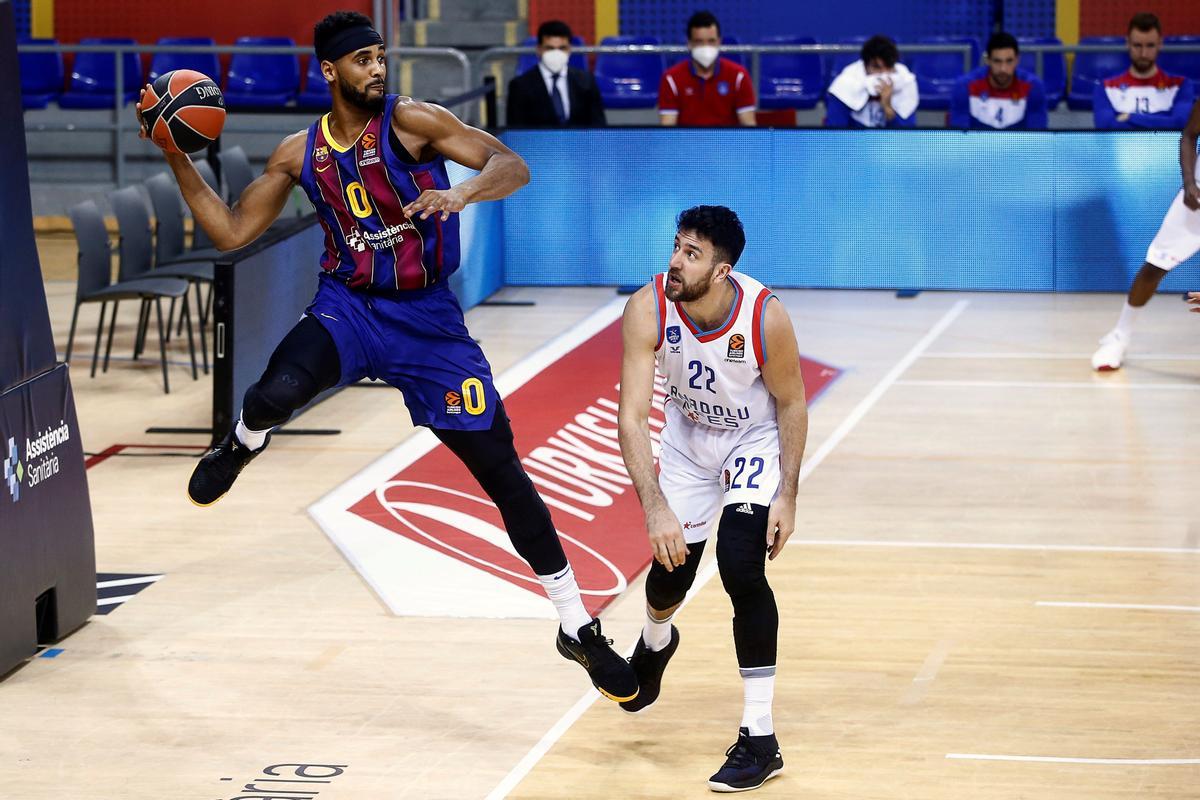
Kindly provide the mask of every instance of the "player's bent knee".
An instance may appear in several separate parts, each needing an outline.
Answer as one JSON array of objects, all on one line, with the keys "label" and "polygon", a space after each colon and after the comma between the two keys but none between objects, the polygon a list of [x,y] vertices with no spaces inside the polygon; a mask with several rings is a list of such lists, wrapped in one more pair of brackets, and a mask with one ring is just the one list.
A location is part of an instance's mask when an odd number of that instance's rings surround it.
[{"label": "player's bent knee", "polygon": [[287,421],[295,411],[308,404],[319,391],[316,381],[304,369],[286,367],[269,370],[261,379],[247,390],[243,404],[242,417],[247,427],[253,430],[265,430]]},{"label": "player's bent knee", "polygon": [[[716,550],[719,571],[724,588],[729,596],[734,599],[770,591],[765,574],[766,542],[766,532],[769,510],[767,506],[748,504],[728,505],[723,511],[718,530]],[[751,513],[745,513],[748,507]]]},{"label": "player's bent knee", "polygon": [[657,561],[653,561],[646,583],[646,596],[648,605],[655,610],[665,611],[680,604],[693,584],[705,545],[704,541],[688,545],[689,553],[684,564],[676,567],[670,573]]}]

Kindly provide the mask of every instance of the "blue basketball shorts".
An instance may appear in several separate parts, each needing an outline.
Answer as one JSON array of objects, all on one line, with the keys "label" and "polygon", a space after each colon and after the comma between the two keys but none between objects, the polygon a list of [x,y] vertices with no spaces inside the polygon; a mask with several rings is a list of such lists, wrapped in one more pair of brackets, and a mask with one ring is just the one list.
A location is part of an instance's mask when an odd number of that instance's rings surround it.
[{"label": "blue basketball shorts", "polygon": [[306,311],[323,325],[335,342],[341,363],[340,386],[355,383],[366,377],[381,380],[401,391],[414,424],[438,429],[481,430],[490,428],[499,402],[490,367],[479,345],[470,336],[457,298],[446,283],[390,295],[357,291],[327,274],[322,274],[316,296]]}]

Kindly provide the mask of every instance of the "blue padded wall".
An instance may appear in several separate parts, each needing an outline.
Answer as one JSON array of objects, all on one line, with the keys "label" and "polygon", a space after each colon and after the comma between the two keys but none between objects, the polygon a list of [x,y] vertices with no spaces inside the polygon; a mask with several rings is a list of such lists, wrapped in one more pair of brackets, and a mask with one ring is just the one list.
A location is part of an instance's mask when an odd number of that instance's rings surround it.
[{"label": "blue padded wall", "polygon": [[852,36],[885,33],[900,41],[935,35],[985,37],[993,24],[997,0],[911,0],[901,3],[866,0],[855,5],[852,14],[842,4],[807,2],[775,3],[732,0],[712,0],[699,4],[677,0],[619,0],[621,34],[629,35],[654,35],[666,42],[682,42],[685,38],[685,22],[696,9],[707,8],[720,20],[723,32],[736,35],[743,44],[757,41],[766,36],[789,34],[814,36],[818,41],[833,41]]},{"label": "blue padded wall", "polygon": [[1056,35],[1056,0],[1005,0],[1003,7],[1003,29],[1019,37],[1047,37]]},{"label": "blue padded wall", "polygon": [[31,0],[14,0],[12,4],[17,39],[31,37],[32,16]]},{"label": "blue padded wall", "polygon": [[[503,140],[527,160],[533,173],[530,185],[504,201],[503,282],[513,284],[566,285],[640,284],[667,265],[676,213],[698,203],[729,205],[742,217],[749,241],[740,268],[777,287],[895,288],[1033,291],[1125,291],[1178,188],[1178,133],[1010,133],[942,131],[690,130],[613,129],[585,131],[508,131]],[[1200,286],[1199,257],[1174,271],[1163,285],[1166,291]]]}]

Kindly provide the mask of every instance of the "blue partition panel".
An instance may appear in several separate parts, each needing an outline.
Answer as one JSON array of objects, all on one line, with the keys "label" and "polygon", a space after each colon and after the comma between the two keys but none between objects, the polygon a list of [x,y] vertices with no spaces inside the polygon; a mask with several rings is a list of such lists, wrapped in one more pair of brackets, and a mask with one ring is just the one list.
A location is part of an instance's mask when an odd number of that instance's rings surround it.
[{"label": "blue partition panel", "polygon": [[[952,289],[1026,291],[1123,291],[1136,271],[1179,184],[1176,133],[1127,134],[1031,132],[611,129],[586,131],[510,131],[505,142],[528,160],[533,175],[530,185],[504,201],[504,277],[508,284],[569,285],[638,284],[667,265],[676,213],[698,203],[729,205],[741,215],[749,242],[739,267],[776,287]],[[1188,262],[1167,279],[1165,289],[1200,286],[1200,263]]]}]

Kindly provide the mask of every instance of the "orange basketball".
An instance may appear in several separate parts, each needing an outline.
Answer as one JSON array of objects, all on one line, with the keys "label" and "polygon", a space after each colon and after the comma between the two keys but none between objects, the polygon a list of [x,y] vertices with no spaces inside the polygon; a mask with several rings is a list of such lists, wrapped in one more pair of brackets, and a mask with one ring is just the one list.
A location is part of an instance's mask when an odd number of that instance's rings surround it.
[{"label": "orange basketball", "polygon": [[217,84],[207,76],[194,70],[181,69],[165,73],[157,78],[143,96],[141,106],[146,129],[152,141],[166,152],[194,153],[205,148],[220,135],[226,116],[223,96]]}]

